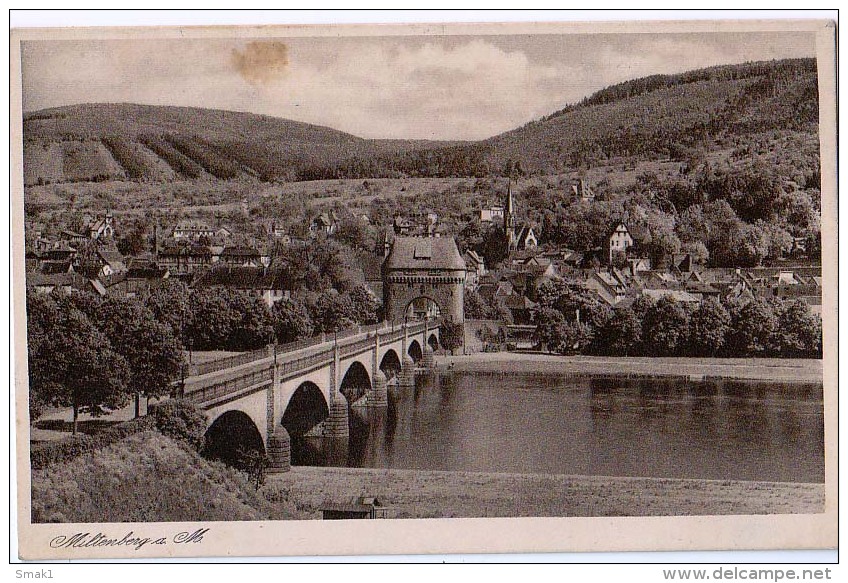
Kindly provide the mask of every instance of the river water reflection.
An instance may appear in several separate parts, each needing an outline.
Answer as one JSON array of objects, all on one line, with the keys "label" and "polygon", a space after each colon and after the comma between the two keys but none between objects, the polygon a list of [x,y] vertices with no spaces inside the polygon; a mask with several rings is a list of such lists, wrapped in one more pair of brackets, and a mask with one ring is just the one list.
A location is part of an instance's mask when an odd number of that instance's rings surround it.
[{"label": "river water reflection", "polygon": [[665,378],[582,377],[530,374],[445,373],[417,377],[416,387],[390,388],[390,406],[383,410],[355,409],[351,410],[351,437],[345,442],[311,438],[292,439],[294,465],[322,465],[381,468],[524,473],[538,473],[811,482],[824,482],[823,414],[822,385],[755,381],[695,381]]}]

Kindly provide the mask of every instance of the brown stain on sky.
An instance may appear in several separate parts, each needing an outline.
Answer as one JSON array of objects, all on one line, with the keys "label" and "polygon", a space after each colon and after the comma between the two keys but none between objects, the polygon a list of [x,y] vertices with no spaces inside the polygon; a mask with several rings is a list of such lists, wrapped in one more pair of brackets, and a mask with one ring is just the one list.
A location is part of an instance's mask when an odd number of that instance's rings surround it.
[{"label": "brown stain on sky", "polygon": [[242,50],[232,49],[231,61],[234,68],[244,80],[252,84],[266,84],[284,76],[289,63],[288,54],[288,48],[285,43],[277,41],[251,41]]}]

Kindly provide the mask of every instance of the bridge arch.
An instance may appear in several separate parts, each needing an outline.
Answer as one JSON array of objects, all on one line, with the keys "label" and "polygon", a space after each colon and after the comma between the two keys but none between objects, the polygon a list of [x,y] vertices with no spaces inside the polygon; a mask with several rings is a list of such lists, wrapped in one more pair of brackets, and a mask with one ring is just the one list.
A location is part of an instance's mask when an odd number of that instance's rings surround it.
[{"label": "bridge arch", "polygon": [[384,355],[379,365],[379,367],[388,380],[392,378],[400,371],[402,364],[397,352],[393,349],[388,349]]},{"label": "bridge arch", "polygon": [[430,347],[434,352],[438,350],[439,348],[439,341],[437,336],[435,333],[431,333],[428,338],[427,342]]},{"label": "bridge arch", "polygon": [[238,468],[245,467],[247,461],[245,457],[254,454],[265,455],[265,449],[262,436],[255,422],[247,413],[237,410],[229,410],[219,415],[206,431],[203,456],[208,458],[222,461],[231,466]]},{"label": "bridge arch", "polygon": [[338,391],[343,394],[349,404],[352,404],[363,396],[372,388],[370,376],[365,366],[360,361],[354,361],[349,366],[343,378]]},{"label": "bridge arch", "polygon": [[303,381],[291,396],[281,419],[281,424],[292,437],[302,436],[315,426],[329,417],[329,408],[324,394],[316,384],[310,381]]},{"label": "bridge arch", "polygon": [[408,348],[407,353],[414,363],[420,362],[423,357],[423,351],[421,345],[417,339],[413,339],[410,343]]}]

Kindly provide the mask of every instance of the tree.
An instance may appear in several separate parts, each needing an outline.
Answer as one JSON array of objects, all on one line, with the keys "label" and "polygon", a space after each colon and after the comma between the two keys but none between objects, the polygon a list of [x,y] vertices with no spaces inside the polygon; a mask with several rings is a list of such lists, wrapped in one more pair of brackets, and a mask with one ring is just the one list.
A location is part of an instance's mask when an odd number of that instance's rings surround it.
[{"label": "tree", "polygon": [[328,290],[317,295],[308,307],[311,318],[317,330],[325,333],[341,331],[355,324],[356,311],[348,295],[339,293],[335,290]]},{"label": "tree", "polygon": [[553,308],[543,307],[536,312],[535,319],[537,326],[534,339],[550,352],[558,354],[566,354],[581,353],[591,344],[593,337],[593,332],[590,326],[584,323],[575,321],[567,321],[561,312]]},{"label": "tree", "polygon": [[723,347],[727,333],[730,328],[731,318],[730,314],[719,301],[713,298],[708,298],[703,301],[690,317],[689,330],[689,349],[692,355],[715,357]]},{"label": "tree", "polygon": [[277,343],[288,343],[307,338],[313,335],[314,327],[306,306],[296,298],[277,301],[272,308],[272,317]]},{"label": "tree", "polygon": [[262,451],[254,449],[246,449],[242,447],[237,452],[237,457],[235,462],[235,466],[246,474],[249,481],[257,491],[265,484],[266,478],[266,472],[270,462],[268,456]]},{"label": "tree", "polygon": [[642,331],[642,321],[631,306],[617,306],[605,326],[600,329],[595,339],[596,351],[614,355],[631,356],[638,352],[640,346]]},{"label": "tree", "polygon": [[152,407],[150,413],[158,430],[165,435],[186,442],[198,451],[201,451],[204,445],[207,426],[207,420],[205,412],[196,405],[187,400],[177,399],[169,399]]},{"label": "tree", "polygon": [[464,345],[464,324],[457,322],[446,322],[441,325],[440,342],[442,346],[453,354],[455,350]]},{"label": "tree", "polygon": [[171,327],[176,337],[185,345],[187,341],[186,333],[192,323],[193,313],[193,303],[191,290],[182,282],[175,280],[166,280],[163,284],[156,287],[143,299],[146,306],[157,320]]},{"label": "tree", "polygon": [[347,216],[340,220],[339,224],[334,236],[340,241],[342,241],[354,249],[358,249],[368,252],[372,252],[376,243],[376,235],[375,230],[362,219],[351,216]]},{"label": "tree", "polygon": [[682,303],[677,301],[670,295],[665,295],[656,302],[645,314],[643,322],[643,339],[645,339],[645,350],[656,356],[662,356],[675,355],[682,351],[688,338],[689,315],[687,309]]},{"label": "tree", "polygon": [[126,360],[114,351],[108,337],[102,332],[80,311],[67,302],[61,304],[49,301],[28,300],[28,322],[35,335],[35,342],[29,345],[30,390],[36,394],[35,400],[40,403],[73,408],[73,433],[77,434],[79,413],[87,413],[98,416],[123,406],[128,398],[125,390],[129,370]]},{"label": "tree", "polygon": [[227,345],[235,323],[239,318],[239,314],[234,314],[230,306],[229,298],[222,294],[221,290],[213,288],[199,288],[193,290],[191,295],[192,317],[186,327],[186,336],[190,346],[195,349],[206,350],[221,350]]},{"label": "tree", "polygon": [[270,311],[262,299],[245,291],[223,288],[222,292],[228,304],[229,312],[232,318],[231,325],[224,346],[230,350],[253,350],[270,343],[273,337],[274,331]]},{"label": "tree", "polygon": [[480,221],[473,219],[465,224],[463,228],[459,232],[457,238],[457,245],[460,251],[463,252],[468,249],[479,249],[483,243],[485,234]]},{"label": "tree", "polygon": [[480,320],[491,319],[492,315],[491,305],[487,304],[481,295],[475,291],[471,290],[466,290],[464,294],[464,313],[466,318]]},{"label": "tree", "polygon": [[486,232],[483,238],[483,242],[479,250],[487,267],[490,269],[504,261],[508,253],[508,243],[506,235],[502,227],[498,226],[492,226]]},{"label": "tree", "polygon": [[39,418],[45,406],[49,404],[52,395],[62,389],[52,386],[56,379],[52,377],[50,368],[45,367],[45,363],[38,360],[41,356],[46,354],[51,345],[50,334],[60,320],[59,309],[53,298],[45,294],[38,293],[33,290],[27,290],[27,342],[29,365],[29,386],[28,390],[30,414],[32,421]]},{"label": "tree", "polygon": [[351,288],[358,282],[352,281],[352,267],[355,263],[351,250],[336,242],[320,237],[307,246],[290,246],[287,251],[285,267],[287,279],[295,290],[310,290],[318,292],[331,288],[341,291]]},{"label": "tree", "polygon": [[537,300],[540,306],[554,308],[562,313],[566,321],[579,321],[588,325],[593,329],[598,329],[604,326],[612,314],[611,308],[599,299],[597,295],[586,289],[580,284],[559,279],[554,279],[541,285],[537,291]]},{"label": "tree", "polygon": [[534,320],[536,324],[536,329],[534,333],[534,339],[543,349],[552,352],[558,352],[561,340],[563,335],[560,329],[565,322],[565,318],[561,312],[554,308],[540,304],[540,306],[534,314]]},{"label": "tree", "polygon": [[353,307],[354,315],[354,320],[358,323],[364,325],[369,325],[377,323],[378,319],[377,315],[380,307],[380,303],[371,291],[364,285],[358,285],[351,290],[347,294]]},{"label": "tree", "polygon": [[730,356],[766,356],[773,352],[775,339],[774,334],[778,323],[773,307],[764,300],[756,298],[740,307],[731,310],[732,321],[726,342],[725,353]]},{"label": "tree", "polygon": [[111,343],[114,350],[126,359],[130,372],[127,384],[127,391],[136,397],[136,416],[140,415],[139,396],[152,397],[160,397],[170,393],[172,381],[178,377],[183,360],[182,346],[175,336],[170,326],[156,320],[151,311],[136,300],[123,298],[109,298],[101,304],[97,314],[96,322],[99,328],[105,332]]},{"label": "tree", "polygon": [[811,312],[808,305],[801,300],[791,300],[783,303],[777,312],[777,327],[775,331],[775,342],[782,356],[787,357],[806,357],[821,358],[821,319]]},{"label": "tree", "polygon": [[137,223],[118,239],[117,244],[118,251],[124,255],[135,256],[146,250],[147,246],[147,240],[146,236],[147,226],[143,223]]}]

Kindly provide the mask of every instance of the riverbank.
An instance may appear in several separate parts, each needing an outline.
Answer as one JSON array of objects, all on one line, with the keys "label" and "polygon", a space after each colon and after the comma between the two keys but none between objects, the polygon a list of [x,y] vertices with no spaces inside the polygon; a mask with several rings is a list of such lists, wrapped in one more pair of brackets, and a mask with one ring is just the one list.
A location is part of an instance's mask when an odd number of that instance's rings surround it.
[{"label": "riverbank", "polygon": [[376,497],[388,508],[388,518],[511,517],[546,517],[640,516],[819,513],[824,511],[824,484],[665,479],[592,476],[569,476],[340,468],[295,467],[286,474],[270,476],[263,490],[269,501],[294,506],[306,515],[320,519],[320,508],[329,503],[343,503],[354,497],[366,495]]},{"label": "riverbank", "polygon": [[539,353],[497,352],[458,356],[436,356],[436,363],[439,368],[448,368],[460,372],[587,374],[596,375],[626,375],[681,376],[797,382],[822,382],[823,374],[822,360],[806,359],[656,357],[618,357],[562,356]]}]

